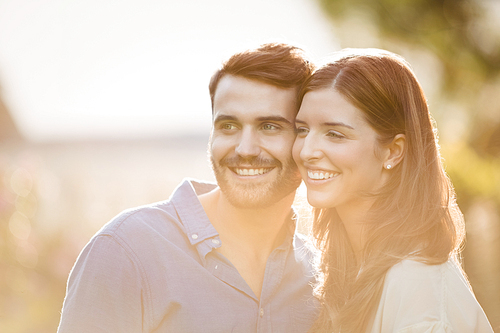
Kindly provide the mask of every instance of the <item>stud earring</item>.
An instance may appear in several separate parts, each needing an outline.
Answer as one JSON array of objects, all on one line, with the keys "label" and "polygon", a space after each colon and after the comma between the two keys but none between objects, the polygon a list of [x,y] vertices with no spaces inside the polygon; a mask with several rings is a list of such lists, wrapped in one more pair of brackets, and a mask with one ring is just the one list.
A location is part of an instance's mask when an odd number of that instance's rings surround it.
[{"label": "stud earring", "polygon": [[386,164],[386,169],[389,170],[393,167],[391,166],[393,165],[389,164],[387,166]]}]

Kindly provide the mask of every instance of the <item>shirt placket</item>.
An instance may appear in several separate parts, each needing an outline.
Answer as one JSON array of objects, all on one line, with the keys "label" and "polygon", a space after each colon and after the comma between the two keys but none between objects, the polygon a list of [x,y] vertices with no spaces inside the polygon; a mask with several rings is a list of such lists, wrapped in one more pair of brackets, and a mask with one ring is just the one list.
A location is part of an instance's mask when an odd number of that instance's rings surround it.
[{"label": "shirt placket", "polygon": [[266,333],[273,332],[272,317],[272,302],[273,296],[281,283],[285,268],[286,258],[289,251],[289,247],[281,247],[274,250],[271,254],[266,264],[266,268],[258,311],[257,330],[258,333]]},{"label": "shirt placket", "polygon": [[207,255],[205,259],[206,263],[206,269],[212,273],[215,277],[236,289],[245,294],[249,297],[255,300],[257,306],[258,301],[253,292],[246,282],[241,276],[235,267],[227,260],[223,260],[221,254],[212,253]]}]

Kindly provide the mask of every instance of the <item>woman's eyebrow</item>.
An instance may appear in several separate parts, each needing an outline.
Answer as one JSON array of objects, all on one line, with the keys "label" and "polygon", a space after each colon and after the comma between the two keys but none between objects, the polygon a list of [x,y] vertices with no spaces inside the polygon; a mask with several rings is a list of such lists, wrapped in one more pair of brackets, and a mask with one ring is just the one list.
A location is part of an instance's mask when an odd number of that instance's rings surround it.
[{"label": "woman's eyebrow", "polygon": [[[345,127],[350,129],[354,129],[353,127],[349,125],[342,122],[325,122],[321,124],[324,126],[338,126]],[[306,122],[296,118],[295,123],[306,124]]]},{"label": "woman's eyebrow", "polygon": [[340,122],[326,122],[324,123],[323,124],[323,125],[328,126],[338,126],[345,127],[350,129],[354,129],[353,127],[347,124]]}]

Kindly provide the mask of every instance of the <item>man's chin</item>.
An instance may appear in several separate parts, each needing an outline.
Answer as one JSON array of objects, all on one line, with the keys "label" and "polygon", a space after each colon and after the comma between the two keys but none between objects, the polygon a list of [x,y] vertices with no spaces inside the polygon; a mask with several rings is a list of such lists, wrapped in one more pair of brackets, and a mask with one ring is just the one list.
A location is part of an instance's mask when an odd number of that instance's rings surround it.
[{"label": "man's chin", "polygon": [[229,202],[229,203],[235,207],[243,209],[260,209],[269,207],[291,194],[295,191],[290,191],[287,193],[280,192],[278,193],[272,193],[275,191],[260,188],[259,190],[239,190],[233,189],[225,192],[223,188],[220,188],[223,194]]},{"label": "man's chin", "polygon": [[244,182],[246,183],[228,181],[225,177],[219,177],[216,175],[217,181],[222,193],[233,206],[240,208],[252,209],[269,207],[295,192],[296,188],[300,185],[300,178],[295,182],[281,180],[283,181],[276,180],[273,182]]}]

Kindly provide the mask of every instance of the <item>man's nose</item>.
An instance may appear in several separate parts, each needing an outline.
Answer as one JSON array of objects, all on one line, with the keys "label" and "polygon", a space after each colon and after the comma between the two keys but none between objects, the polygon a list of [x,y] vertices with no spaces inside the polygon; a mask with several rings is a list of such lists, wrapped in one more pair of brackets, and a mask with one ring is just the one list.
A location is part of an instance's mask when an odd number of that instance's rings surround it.
[{"label": "man's nose", "polygon": [[253,130],[248,128],[242,130],[240,137],[235,149],[236,153],[243,157],[249,157],[258,156],[261,152],[259,139],[257,133]]}]

